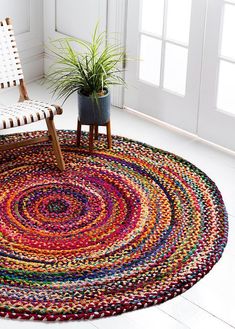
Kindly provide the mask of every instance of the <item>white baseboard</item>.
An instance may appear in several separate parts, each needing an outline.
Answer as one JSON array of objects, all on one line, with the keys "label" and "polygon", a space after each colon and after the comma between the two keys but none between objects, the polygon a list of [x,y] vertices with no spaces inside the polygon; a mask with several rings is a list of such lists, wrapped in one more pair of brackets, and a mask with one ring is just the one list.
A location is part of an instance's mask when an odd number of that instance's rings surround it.
[{"label": "white baseboard", "polygon": [[197,135],[193,134],[175,126],[169,124],[160,120],[140,112],[128,107],[124,106],[123,110],[150,122],[157,124],[157,125],[173,131],[179,134],[192,138],[208,145],[226,153],[230,154],[235,155],[235,151],[209,141],[202,138]]},{"label": "white baseboard", "polygon": [[34,55],[27,58],[23,58],[21,61],[23,69],[24,75],[26,82],[31,82],[35,80],[41,79],[44,75],[44,55],[43,53],[39,53],[41,54]]}]

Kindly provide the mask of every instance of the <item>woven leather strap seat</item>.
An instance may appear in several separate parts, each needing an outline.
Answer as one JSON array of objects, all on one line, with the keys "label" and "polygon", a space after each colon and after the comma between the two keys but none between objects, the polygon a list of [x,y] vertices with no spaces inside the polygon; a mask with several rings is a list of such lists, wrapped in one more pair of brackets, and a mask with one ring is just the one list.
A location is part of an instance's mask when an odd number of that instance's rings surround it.
[{"label": "woven leather strap seat", "polygon": [[18,86],[20,94],[19,102],[17,103],[5,106],[0,104],[0,130],[12,128],[28,124],[45,119],[48,130],[48,134],[44,136],[32,138],[29,140],[24,140],[9,144],[0,144],[0,151],[7,151],[19,147],[25,147],[29,145],[34,144],[51,141],[58,167],[61,171],[65,169],[65,165],[54,123],[54,115],[58,114],[62,114],[62,109],[60,106],[52,105],[40,101],[30,100],[25,83],[21,64],[18,51],[16,46],[16,42],[12,25],[12,22],[10,18],[0,20],[0,89],[8,88]]},{"label": "woven leather strap seat", "polygon": [[9,106],[4,106],[0,105],[0,129],[6,129],[15,127],[20,126],[34,122],[48,118],[52,118],[55,114],[60,114],[58,107],[43,102],[32,100],[26,100],[26,101],[13,104]]}]

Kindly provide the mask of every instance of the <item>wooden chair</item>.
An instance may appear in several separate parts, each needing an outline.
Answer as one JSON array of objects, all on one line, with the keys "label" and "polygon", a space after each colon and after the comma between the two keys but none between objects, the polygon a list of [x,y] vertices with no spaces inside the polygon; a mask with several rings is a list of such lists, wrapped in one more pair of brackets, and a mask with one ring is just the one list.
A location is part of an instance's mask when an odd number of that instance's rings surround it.
[{"label": "wooden chair", "polygon": [[19,102],[9,106],[4,106],[0,105],[0,130],[16,127],[45,119],[48,130],[48,135],[40,137],[8,144],[0,145],[0,150],[6,150],[38,143],[45,142],[51,140],[53,149],[56,157],[58,167],[61,171],[65,169],[65,166],[53,120],[55,114],[62,114],[62,109],[56,105],[51,105],[40,101],[30,100],[28,96],[18,52],[16,45],[12,23],[10,17],[0,21],[0,88],[6,88],[15,86],[19,86],[20,97],[19,98]]}]

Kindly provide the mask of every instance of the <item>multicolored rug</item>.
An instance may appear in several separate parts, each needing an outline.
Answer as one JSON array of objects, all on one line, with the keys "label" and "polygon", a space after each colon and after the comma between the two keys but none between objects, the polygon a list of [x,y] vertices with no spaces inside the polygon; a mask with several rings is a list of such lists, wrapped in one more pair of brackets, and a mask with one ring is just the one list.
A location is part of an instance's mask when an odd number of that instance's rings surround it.
[{"label": "multicolored rug", "polygon": [[[89,319],[115,315],[125,312],[161,303],[178,295],[190,288],[208,272],[220,258],[227,241],[228,225],[225,207],[220,193],[214,183],[201,171],[193,165],[177,156],[141,143],[118,137],[113,137],[113,149],[107,151],[103,135],[93,154],[89,154],[87,148],[79,149],[75,146],[75,132],[61,130],[59,134],[66,163],[66,170],[62,173],[57,170],[49,145],[33,146],[0,153],[0,317],[42,320],[60,320]],[[6,140],[16,141],[23,136],[13,135]],[[84,145],[86,136],[82,135]],[[41,135],[38,131],[32,135]]]}]

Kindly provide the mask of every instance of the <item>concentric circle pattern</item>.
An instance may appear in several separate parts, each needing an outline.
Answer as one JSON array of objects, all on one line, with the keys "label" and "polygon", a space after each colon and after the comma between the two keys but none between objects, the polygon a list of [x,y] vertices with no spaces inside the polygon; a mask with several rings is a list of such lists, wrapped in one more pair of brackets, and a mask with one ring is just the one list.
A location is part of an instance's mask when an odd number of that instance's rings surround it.
[{"label": "concentric circle pattern", "polygon": [[[88,148],[78,149],[75,144],[75,132],[62,130],[59,134],[66,164],[66,170],[62,173],[56,168],[49,143],[0,153],[0,316],[14,318],[44,320],[88,319],[114,315],[163,302],[187,290],[205,275],[220,258],[227,241],[227,216],[221,195],[214,183],[200,170],[188,162],[174,155],[147,145],[120,137],[113,137],[113,150],[106,150],[105,137],[101,136],[93,154],[89,154]],[[6,142],[19,140],[23,135],[12,135],[6,138]],[[28,136],[41,134],[41,132],[24,134],[23,138]],[[83,135],[82,145],[86,144],[87,136]]]}]

